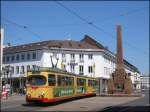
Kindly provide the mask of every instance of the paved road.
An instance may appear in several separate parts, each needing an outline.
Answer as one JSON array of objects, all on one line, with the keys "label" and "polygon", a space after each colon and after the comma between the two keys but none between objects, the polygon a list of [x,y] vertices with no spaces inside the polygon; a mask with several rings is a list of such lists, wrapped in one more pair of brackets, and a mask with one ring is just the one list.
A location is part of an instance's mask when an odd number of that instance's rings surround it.
[{"label": "paved road", "polygon": [[149,94],[149,93],[148,89],[147,91],[145,91],[143,92],[144,96],[144,97],[130,102],[126,103],[120,105],[107,107],[100,111],[105,112],[113,112],[111,111],[120,112],[149,112],[150,110]]},{"label": "paved road", "polygon": [[141,103],[138,104],[138,102],[145,102],[144,104],[147,105],[147,101],[146,103],[145,101],[149,100],[147,98],[147,94],[146,97],[141,98],[137,97],[102,97],[96,96],[98,97],[92,97],[81,99],[64,102],[55,104],[45,105],[36,105],[38,104],[27,105],[25,101],[25,96],[15,96],[11,99],[4,101],[2,101],[1,106],[1,110],[4,111],[100,111],[101,109],[105,109],[104,112],[106,109],[106,107],[110,107],[109,108],[113,106],[114,107],[118,106],[122,108],[122,106],[127,106],[132,104],[133,105],[141,105]]}]

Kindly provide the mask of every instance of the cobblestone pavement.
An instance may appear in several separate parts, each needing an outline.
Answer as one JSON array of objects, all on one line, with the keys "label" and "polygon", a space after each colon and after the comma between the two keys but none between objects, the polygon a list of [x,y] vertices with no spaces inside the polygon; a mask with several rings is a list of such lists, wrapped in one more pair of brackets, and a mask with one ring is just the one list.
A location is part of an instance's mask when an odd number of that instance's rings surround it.
[{"label": "cobblestone pavement", "polygon": [[1,110],[4,111],[98,111],[104,108],[109,106],[113,106],[122,104],[130,102],[135,100],[138,99],[143,98],[141,97],[103,97],[99,96],[95,97],[91,97],[79,99],[74,100],[60,103],[55,104],[51,105],[51,104],[45,106],[37,105],[26,105],[25,98],[25,96],[18,95],[14,95],[10,97],[9,96],[8,100],[2,100],[1,103]]},{"label": "cobblestone pavement", "polygon": [[72,102],[63,103],[63,104],[50,107],[47,107],[43,109],[38,110],[41,111],[63,111],[61,110],[70,111],[98,111],[104,108],[104,107],[111,106],[112,106],[125,103],[138,99],[140,97],[131,97],[133,98],[129,97],[90,97],[92,98],[87,98],[78,100],[70,101]]}]

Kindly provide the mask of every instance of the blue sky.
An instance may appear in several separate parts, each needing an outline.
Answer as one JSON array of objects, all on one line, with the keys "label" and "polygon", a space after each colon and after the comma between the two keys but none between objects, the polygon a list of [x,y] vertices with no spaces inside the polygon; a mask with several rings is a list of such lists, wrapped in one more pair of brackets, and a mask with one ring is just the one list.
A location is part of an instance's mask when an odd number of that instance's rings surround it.
[{"label": "blue sky", "polygon": [[[105,31],[113,35],[113,37],[101,31],[96,29],[82,21],[78,18],[59,5],[52,1],[29,1],[12,1],[14,2],[6,1],[1,3],[1,16],[3,17],[1,20],[2,26],[5,30],[5,36],[4,43],[11,43],[12,45],[16,45],[34,42],[46,40],[62,40],[70,38],[73,40],[81,40],[84,36],[86,34],[92,37],[99,42],[105,46],[108,46],[111,51],[116,52],[116,24],[122,24],[123,35],[124,58],[134,65],[138,67],[142,74],[149,74],[149,5],[148,1],[123,1],[125,2],[117,1],[110,1],[106,2],[102,1],[85,1],[87,2],[79,1],[71,1],[67,2],[59,1],[64,5],[70,9],[76,12],[76,13],[90,22],[92,22]],[[27,26],[28,30],[32,31],[32,33],[28,31],[21,26],[17,26],[20,25]],[[10,22],[10,20],[18,24],[16,25]]]}]

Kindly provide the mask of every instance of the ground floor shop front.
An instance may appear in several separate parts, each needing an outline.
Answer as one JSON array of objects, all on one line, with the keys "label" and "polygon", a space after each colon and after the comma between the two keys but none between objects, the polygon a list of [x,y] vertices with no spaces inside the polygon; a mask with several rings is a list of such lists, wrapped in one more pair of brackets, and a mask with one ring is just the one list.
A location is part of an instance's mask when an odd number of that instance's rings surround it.
[{"label": "ground floor shop front", "polygon": [[24,93],[24,87],[26,87],[26,77],[13,77],[11,78],[3,78],[2,81],[2,85],[3,89],[5,89],[11,93],[9,94],[14,93]]}]

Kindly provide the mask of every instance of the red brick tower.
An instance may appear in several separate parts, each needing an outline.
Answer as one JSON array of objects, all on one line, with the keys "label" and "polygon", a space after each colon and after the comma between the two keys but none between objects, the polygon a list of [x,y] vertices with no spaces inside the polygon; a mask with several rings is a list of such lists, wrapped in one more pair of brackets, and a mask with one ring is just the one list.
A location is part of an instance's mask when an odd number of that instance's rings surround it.
[{"label": "red brick tower", "polygon": [[117,93],[130,94],[132,90],[132,85],[130,77],[126,74],[124,67],[123,56],[122,38],[122,30],[120,25],[118,25],[117,28],[117,46],[116,61],[116,68],[114,73],[112,73],[112,77],[108,80],[108,93],[112,94]]}]

